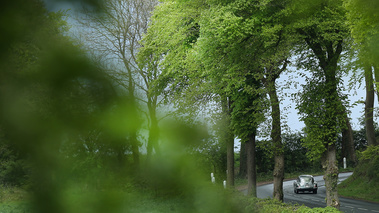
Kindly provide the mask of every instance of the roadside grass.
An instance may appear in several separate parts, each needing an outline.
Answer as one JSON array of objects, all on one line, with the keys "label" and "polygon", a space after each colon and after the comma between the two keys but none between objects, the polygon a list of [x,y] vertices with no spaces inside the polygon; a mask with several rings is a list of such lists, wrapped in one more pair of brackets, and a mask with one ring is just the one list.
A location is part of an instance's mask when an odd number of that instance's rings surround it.
[{"label": "roadside grass", "polygon": [[[71,189],[66,191],[62,194],[64,207],[61,212],[79,213],[106,212],[132,212],[141,213],[145,212],[154,213],[172,213],[176,212],[181,213],[225,212],[256,213],[288,213],[292,212],[307,213],[340,212],[332,208],[316,208],[312,209],[304,206],[286,204],[270,199],[261,199],[245,196],[238,192],[233,190],[224,189],[221,187],[212,187],[202,190],[190,197],[180,196],[162,196],[152,191],[135,191],[125,192],[121,190],[117,190],[96,191],[77,189]],[[28,200],[23,191],[13,187],[14,192],[8,189],[0,203],[0,213],[27,213],[32,212]],[[21,193],[17,195],[14,194]]]},{"label": "roadside grass", "polygon": [[379,195],[378,191],[379,187],[379,183],[375,181],[371,181],[363,180],[364,179],[359,177],[357,178],[350,178],[339,184],[338,189],[339,194],[345,197],[347,197],[369,201],[375,202],[379,203]]},{"label": "roadside grass", "polygon": [[310,208],[303,205],[302,206],[283,203],[276,200],[270,199],[261,199],[253,198],[254,202],[250,202],[252,203],[251,210],[250,208],[248,212],[267,213],[290,213],[294,212],[303,213],[339,213],[340,211],[332,207],[320,208]]}]

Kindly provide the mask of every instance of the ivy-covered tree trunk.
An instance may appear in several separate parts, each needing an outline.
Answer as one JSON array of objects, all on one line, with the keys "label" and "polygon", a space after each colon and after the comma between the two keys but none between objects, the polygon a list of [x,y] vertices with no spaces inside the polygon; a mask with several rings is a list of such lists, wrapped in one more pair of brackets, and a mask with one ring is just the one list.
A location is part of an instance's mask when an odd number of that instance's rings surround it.
[{"label": "ivy-covered tree trunk", "polygon": [[327,206],[331,206],[336,208],[339,209],[340,205],[338,195],[337,185],[338,181],[338,168],[336,158],[336,149],[335,144],[332,144],[327,146],[327,150],[323,159],[323,168],[325,169],[325,173],[324,177],[326,190],[326,200]]},{"label": "ivy-covered tree trunk", "polygon": [[[338,169],[337,165],[335,144],[338,132],[344,124],[342,122],[344,121],[340,114],[342,110],[340,105],[340,99],[338,95],[338,82],[337,78],[338,62],[343,49],[344,37],[342,36],[345,28],[339,23],[335,25],[342,28],[334,30],[341,33],[334,35],[336,39],[328,40],[316,30],[312,28],[307,28],[299,31],[304,37],[304,39],[308,46],[313,52],[318,61],[318,65],[322,72],[323,78],[325,82],[323,90],[323,97],[324,106],[323,119],[325,119],[321,127],[312,126],[312,128],[317,128],[322,129],[323,139],[322,143],[324,147],[319,147],[324,149],[323,158],[323,166],[325,169],[325,174],[324,176],[326,188],[326,195],[327,205],[339,209],[339,201],[337,189]],[[320,21],[329,21],[329,20],[321,17]],[[325,9],[322,13],[328,13]],[[331,19],[333,24],[334,19]]]},{"label": "ivy-covered tree trunk", "polygon": [[365,119],[366,133],[367,141],[369,146],[372,146],[376,144],[375,131],[373,117],[374,97],[374,93],[372,68],[371,65],[367,65],[364,69],[365,69],[365,75],[366,91],[365,112]]},{"label": "ivy-covered tree trunk", "polygon": [[247,166],[248,186],[248,195],[255,197],[257,197],[256,184],[256,169],[255,154],[256,138],[255,140],[256,134],[255,132],[250,135],[249,140],[245,145],[246,145],[247,161]]},{"label": "ivy-covered tree trunk", "polygon": [[339,105],[340,101],[337,91],[337,80],[336,76],[337,66],[337,62],[340,54],[342,50],[342,40],[337,46],[335,51],[329,49],[328,55],[327,62],[323,68],[324,73],[326,81],[325,82],[325,90],[326,92],[325,97],[326,113],[325,111],[327,121],[326,125],[325,139],[324,143],[326,149],[324,153],[325,157],[324,158],[323,167],[325,168],[325,172],[324,177],[326,189],[326,196],[327,206],[331,206],[339,209],[340,205],[338,195],[337,185],[338,177],[338,169],[336,155],[336,148],[335,144],[337,136],[338,120],[337,118],[339,113],[341,110]]}]

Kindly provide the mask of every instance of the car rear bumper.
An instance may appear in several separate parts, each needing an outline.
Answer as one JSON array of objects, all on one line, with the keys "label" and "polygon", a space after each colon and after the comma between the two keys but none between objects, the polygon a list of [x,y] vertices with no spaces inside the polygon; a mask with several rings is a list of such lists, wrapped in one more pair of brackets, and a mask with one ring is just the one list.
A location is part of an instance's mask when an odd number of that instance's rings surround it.
[{"label": "car rear bumper", "polygon": [[317,190],[317,188],[311,187],[297,187],[296,190],[301,191],[312,191]]}]

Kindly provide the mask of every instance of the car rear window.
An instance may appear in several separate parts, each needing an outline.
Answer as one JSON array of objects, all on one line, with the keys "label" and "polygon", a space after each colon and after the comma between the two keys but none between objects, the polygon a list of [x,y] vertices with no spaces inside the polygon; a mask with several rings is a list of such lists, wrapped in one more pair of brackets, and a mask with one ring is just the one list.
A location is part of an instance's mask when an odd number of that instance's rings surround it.
[{"label": "car rear window", "polygon": [[307,183],[312,182],[312,178],[310,177],[300,177],[300,182],[303,183]]}]

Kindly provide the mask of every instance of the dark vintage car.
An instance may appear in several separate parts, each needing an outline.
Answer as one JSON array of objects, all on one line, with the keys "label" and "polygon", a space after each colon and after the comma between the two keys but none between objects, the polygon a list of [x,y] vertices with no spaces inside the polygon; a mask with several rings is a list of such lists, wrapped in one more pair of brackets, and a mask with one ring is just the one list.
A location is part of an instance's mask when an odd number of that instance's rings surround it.
[{"label": "dark vintage car", "polygon": [[293,184],[294,188],[294,193],[298,194],[300,191],[305,192],[305,191],[312,192],[315,194],[317,194],[317,188],[318,190],[317,182],[315,182],[313,176],[311,175],[300,175],[294,182]]}]

